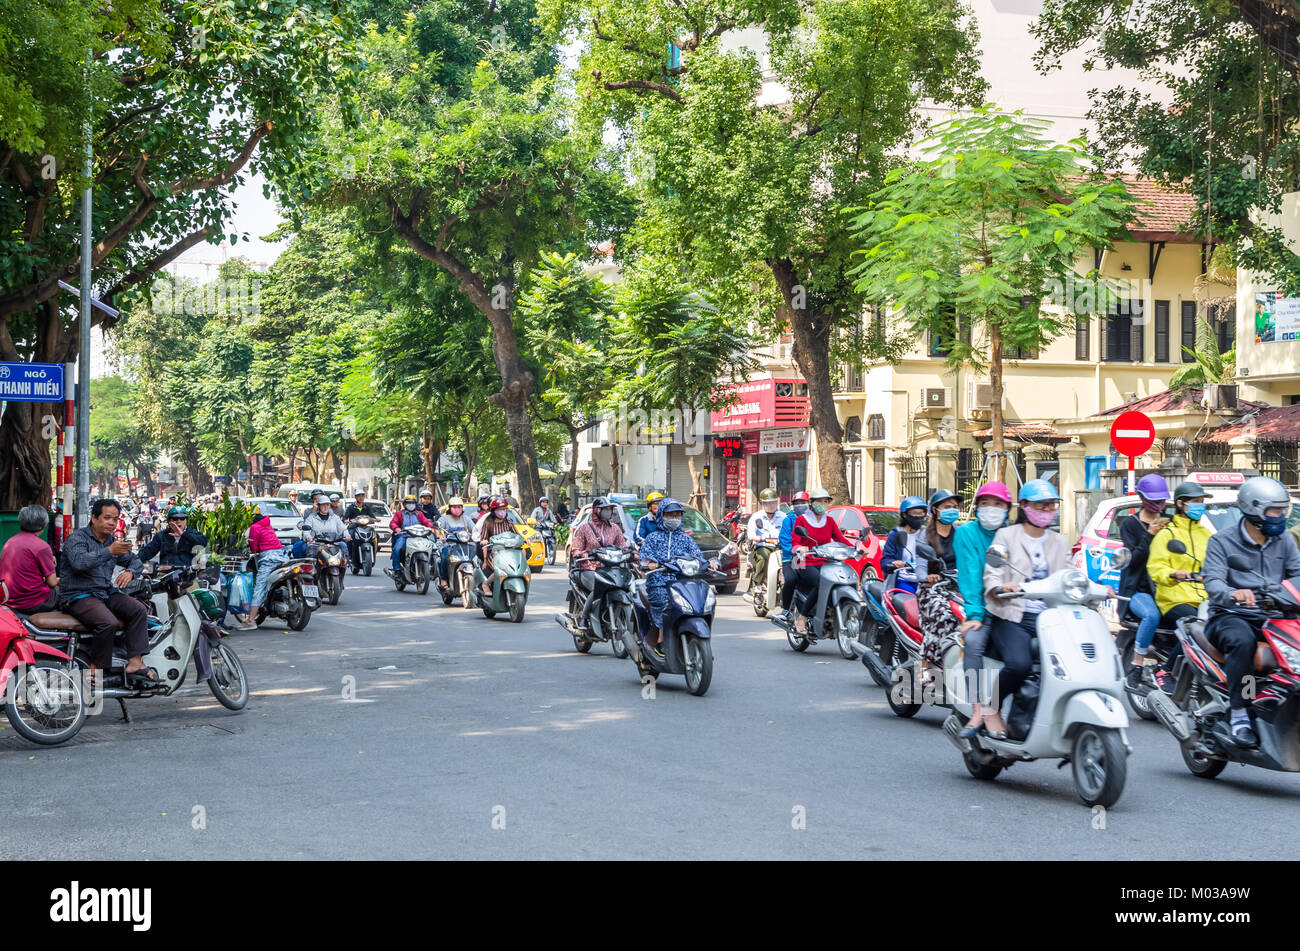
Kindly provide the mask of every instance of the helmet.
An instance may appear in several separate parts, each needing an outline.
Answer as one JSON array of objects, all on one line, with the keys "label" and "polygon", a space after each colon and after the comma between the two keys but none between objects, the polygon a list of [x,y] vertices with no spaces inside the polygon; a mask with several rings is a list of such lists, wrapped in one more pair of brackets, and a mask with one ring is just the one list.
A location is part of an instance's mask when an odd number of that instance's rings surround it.
[{"label": "helmet", "polygon": [[1141,478],[1137,483],[1136,490],[1139,496],[1148,501],[1162,501],[1170,499],[1169,488],[1164,478],[1156,474],[1150,474]]},{"label": "helmet", "polygon": [[181,506],[174,506],[168,510],[167,516],[169,519],[174,518],[188,518],[188,513],[187,509]]},{"label": "helmet", "polygon": [[421,492],[420,497],[422,498],[426,497],[432,498],[433,496],[432,491],[426,489]]},{"label": "helmet", "polygon": [[1060,501],[1060,497],[1056,489],[1047,479],[1034,479],[1023,484],[1019,493],[1019,501],[1026,502]]},{"label": "helmet", "polygon": [[806,491],[801,491],[794,494],[792,498],[792,502],[802,502],[806,503],[810,501],[810,494]]},{"label": "helmet", "polygon": [[663,493],[655,491],[647,494],[647,502],[653,502],[662,500],[665,497]]},{"label": "helmet", "polygon": [[956,493],[941,489],[933,493],[929,499],[928,505],[931,510],[943,502],[952,499],[961,502],[960,498]]},{"label": "helmet", "polygon": [[926,509],[927,503],[923,498],[915,496],[909,496],[904,498],[900,504],[899,509],[900,515],[910,509],[917,508]]},{"label": "helmet", "polygon": [[448,507],[457,506],[463,507],[464,503],[462,499],[458,496],[454,496],[448,500]]},{"label": "helmet", "polygon": [[997,481],[993,481],[984,484],[976,490],[975,495],[976,500],[982,497],[991,497],[1006,502],[1009,506],[1012,502],[1011,495],[1009,489],[1003,482]]},{"label": "helmet", "polygon": [[1258,527],[1265,521],[1265,512],[1270,508],[1281,507],[1287,512],[1292,502],[1286,487],[1278,481],[1271,478],[1259,476],[1245,480],[1238,492],[1238,506],[1244,518]]},{"label": "helmet", "polygon": [[1206,496],[1207,492],[1200,484],[1193,481],[1185,481],[1176,487],[1174,495],[1175,500],[1179,500],[1189,498],[1197,498]]},{"label": "helmet", "polygon": [[359,489],[354,492],[354,498],[360,496],[364,496],[366,491]]},{"label": "helmet", "polygon": [[340,501],[342,499],[338,493],[331,493],[329,497],[331,503]]},{"label": "helmet", "polygon": [[546,496],[542,496],[539,500],[539,504],[543,502],[549,502],[549,498]]},{"label": "helmet", "polygon": [[407,494],[409,495],[404,496],[402,500],[402,504],[404,505],[408,503],[416,503],[417,501],[415,496]]},{"label": "helmet", "polygon": [[328,505],[330,502],[329,496],[322,492],[319,492],[314,494],[312,498],[313,504],[318,505],[323,503]]},{"label": "helmet", "polygon": [[489,501],[489,511],[493,512],[499,509],[504,509],[508,508],[508,504],[506,500],[499,496],[492,496]]},{"label": "helmet", "polygon": [[815,487],[810,494],[810,499],[813,500],[823,499],[830,500],[832,497],[828,491],[821,487]]},{"label": "helmet", "polygon": [[684,507],[681,503],[674,499],[669,497],[665,497],[661,504],[658,515],[660,519],[669,514],[680,512],[684,512]]},{"label": "helmet", "polygon": [[778,493],[773,488],[766,488],[761,491],[758,497],[760,502],[775,501],[779,501]]}]

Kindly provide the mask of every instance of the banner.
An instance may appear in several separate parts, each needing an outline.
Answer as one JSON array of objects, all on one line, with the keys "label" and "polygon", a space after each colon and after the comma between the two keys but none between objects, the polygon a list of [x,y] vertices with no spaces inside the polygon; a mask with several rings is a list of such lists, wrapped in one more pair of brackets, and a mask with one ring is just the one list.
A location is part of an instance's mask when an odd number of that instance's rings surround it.
[{"label": "banner", "polygon": [[742,497],[745,483],[745,459],[725,459],[725,497]]},{"label": "banner", "polygon": [[1255,339],[1256,343],[1300,340],[1300,298],[1278,298],[1275,292],[1255,293]]},{"label": "banner", "polygon": [[760,433],[759,444],[759,454],[802,452],[806,452],[809,446],[808,429],[780,429],[766,430]]}]

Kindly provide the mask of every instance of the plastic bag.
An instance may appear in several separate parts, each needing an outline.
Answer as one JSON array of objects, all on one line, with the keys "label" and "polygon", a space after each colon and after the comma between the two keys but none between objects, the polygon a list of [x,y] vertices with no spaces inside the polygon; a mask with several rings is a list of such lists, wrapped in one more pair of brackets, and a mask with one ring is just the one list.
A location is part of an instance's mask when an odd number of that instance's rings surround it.
[{"label": "plastic bag", "polygon": [[254,575],[250,572],[239,572],[231,575],[227,585],[226,598],[229,610],[237,614],[246,614],[250,609],[254,583]]}]

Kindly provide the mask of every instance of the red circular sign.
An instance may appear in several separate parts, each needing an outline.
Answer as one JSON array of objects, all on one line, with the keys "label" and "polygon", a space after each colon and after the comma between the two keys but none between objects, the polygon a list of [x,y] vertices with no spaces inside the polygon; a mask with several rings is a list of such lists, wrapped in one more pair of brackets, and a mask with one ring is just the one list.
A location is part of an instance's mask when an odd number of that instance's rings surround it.
[{"label": "red circular sign", "polygon": [[1141,456],[1151,448],[1155,440],[1155,431],[1153,423],[1145,414],[1135,411],[1126,411],[1117,417],[1111,427],[1110,434],[1112,444],[1119,453],[1131,457]]}]

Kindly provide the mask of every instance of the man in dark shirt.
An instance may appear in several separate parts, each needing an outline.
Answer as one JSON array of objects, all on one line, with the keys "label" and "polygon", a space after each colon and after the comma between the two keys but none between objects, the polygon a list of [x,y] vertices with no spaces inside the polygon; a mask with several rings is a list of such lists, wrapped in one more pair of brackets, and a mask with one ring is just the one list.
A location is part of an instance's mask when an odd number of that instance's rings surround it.
[{"label": "man in dark shirt", "polygon": [[441,514],[437,506],[434,502],[433,493],[427,489],[421,493],[420,500],[420,509],[430,522],[436,524]]},{"label": "man in dark shirt", "polygon": [[195,549],[207,545],[207,537],[203,534],[187,527],[188,513],[185,508],[177,506],[168,511],[166,529],[157,534],[139,550],[138,556],[142,562],[147,562],[157,556],[164,567],[190,567]]},{"label": "man in dark shirt", "polygon": [[562,524],[567,522],[570,516],[570,512],[567,503],[567,494],[560,494],[559,499],[559,503],[555,510],[555,515],[557,522]]}]

